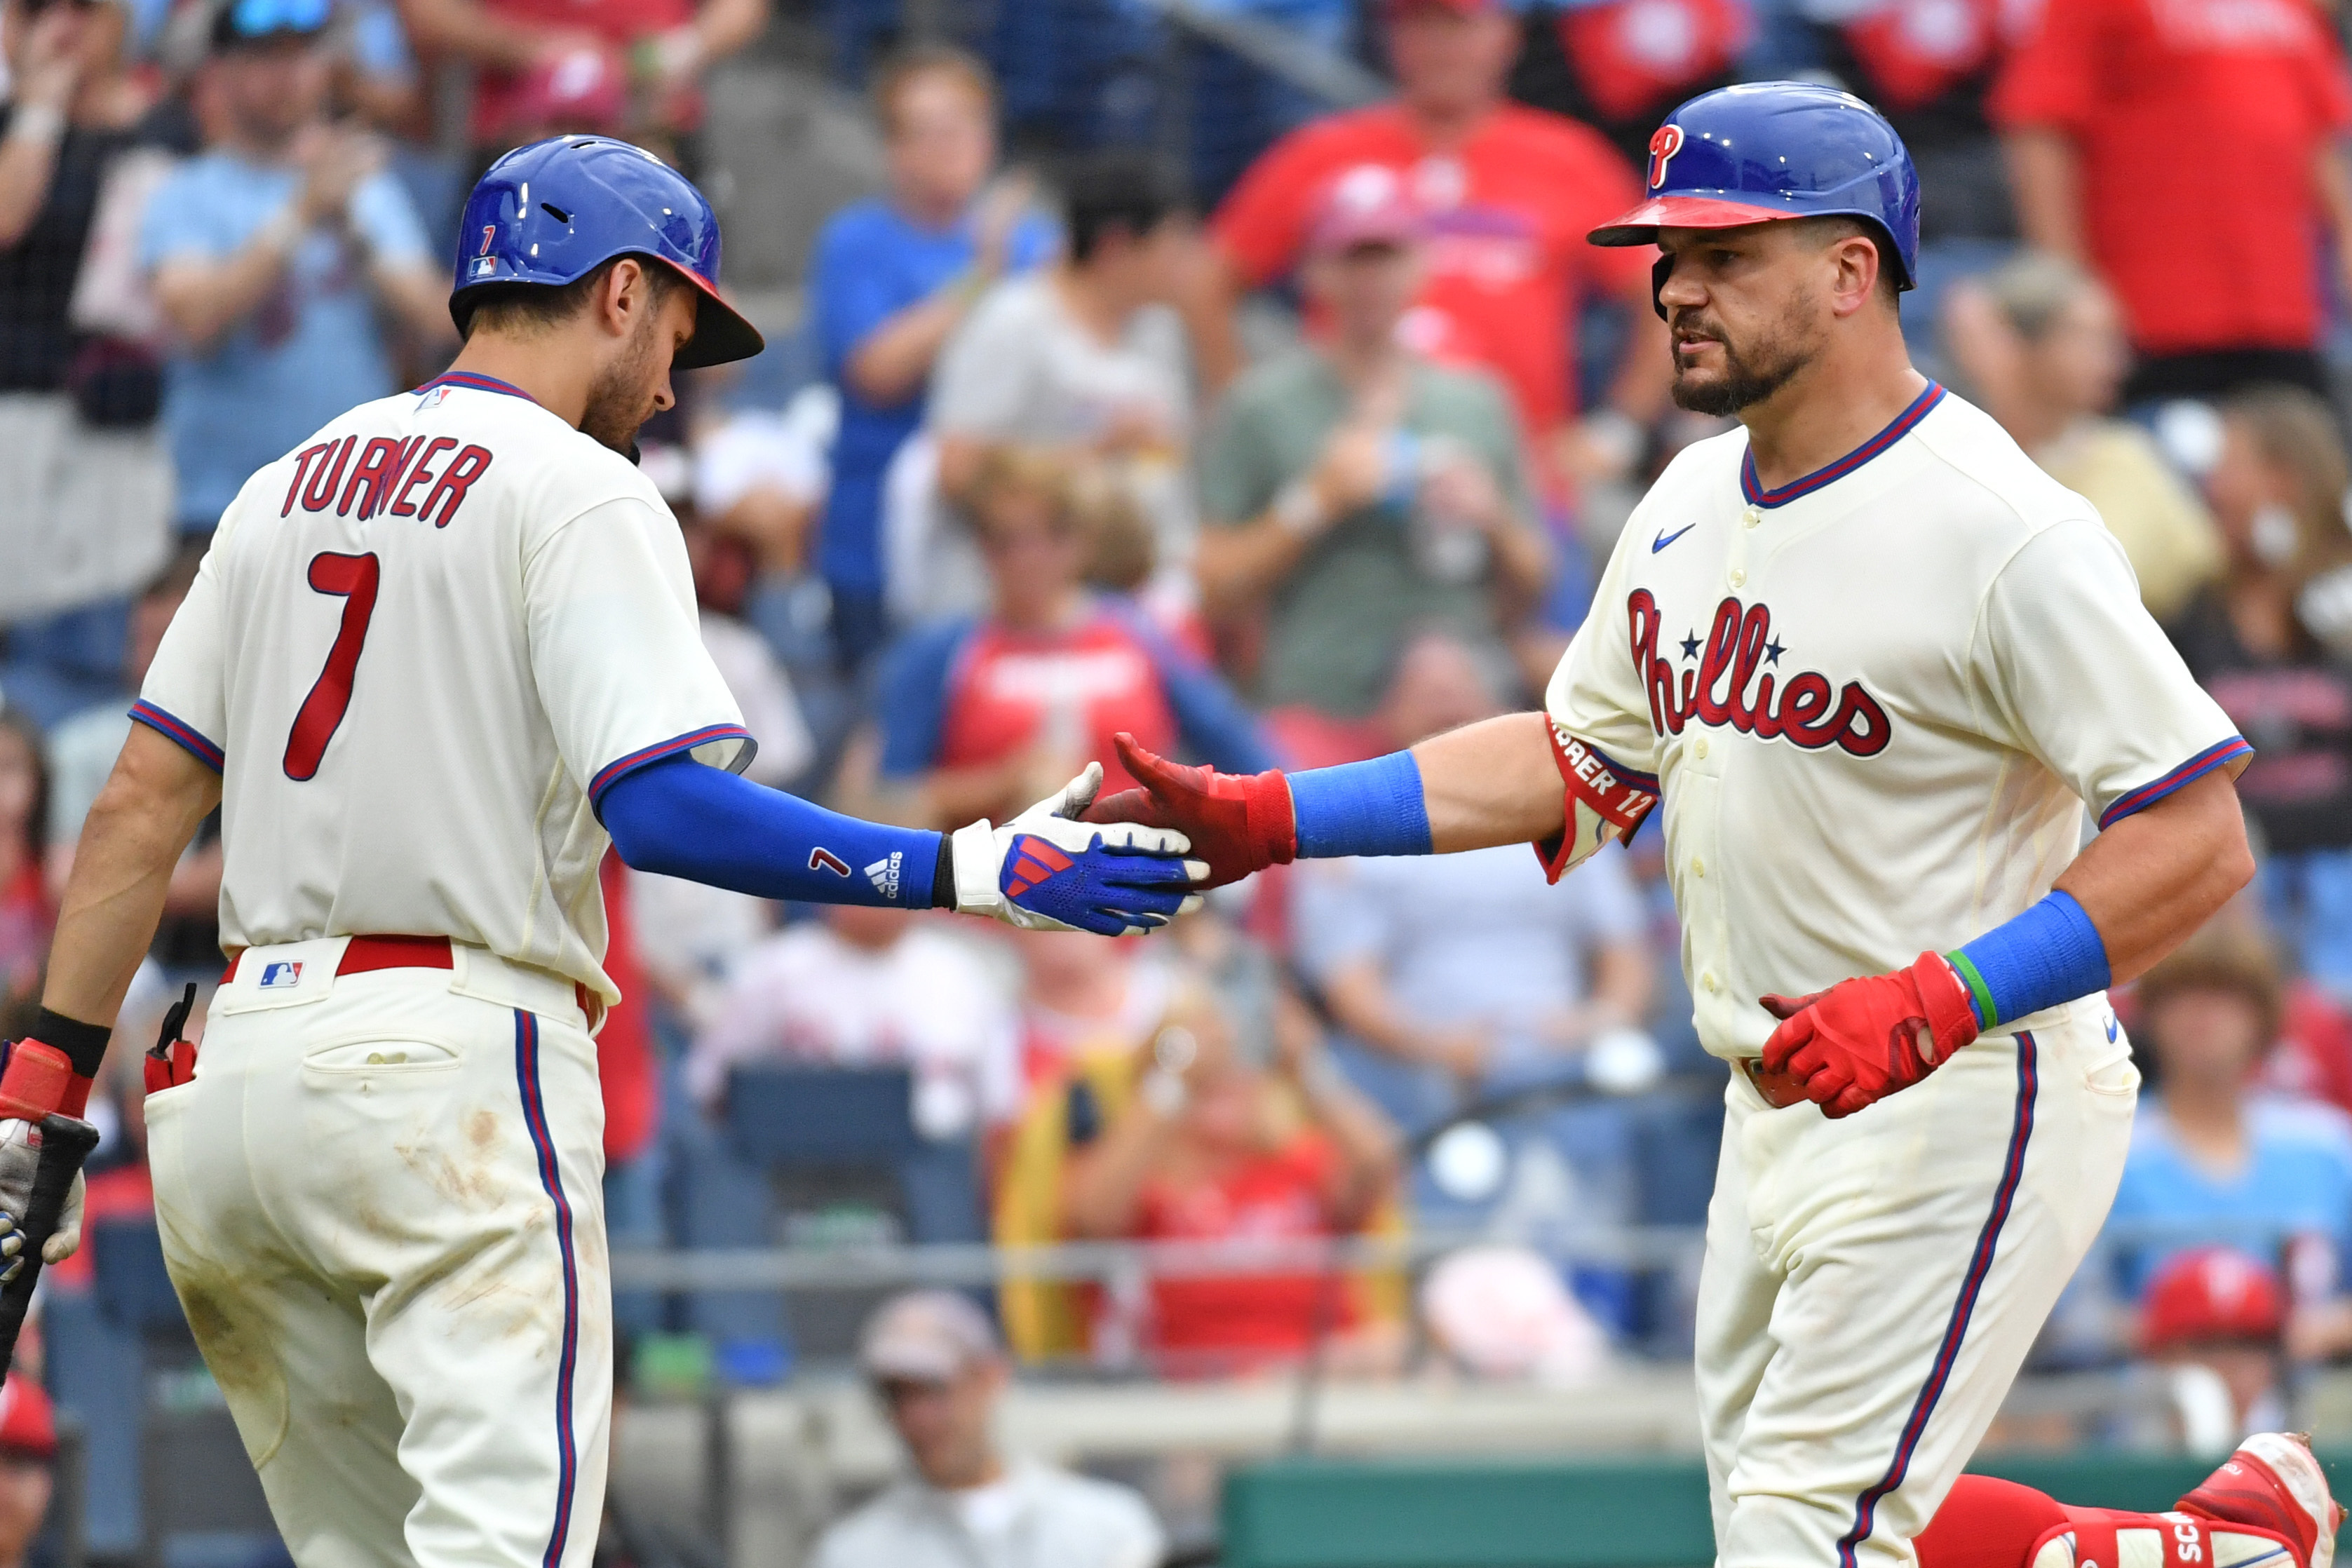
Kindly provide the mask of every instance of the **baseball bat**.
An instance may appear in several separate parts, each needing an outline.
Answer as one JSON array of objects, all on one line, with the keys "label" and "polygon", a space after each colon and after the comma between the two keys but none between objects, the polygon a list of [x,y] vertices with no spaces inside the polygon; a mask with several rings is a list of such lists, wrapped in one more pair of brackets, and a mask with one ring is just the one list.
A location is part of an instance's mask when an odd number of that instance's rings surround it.
[{"label": "baseball bat", "polygon": [[54,1112],[40,1122],[42,1142],[32,1188],[19,1231],[25,1240],[17,1255],[22,1263],[14,1278],[0,1289],[0,1383],[4,1384],[43,1264],[42,1248],[58,1227],[74,1180],[101,1135],[90,1122]]}]

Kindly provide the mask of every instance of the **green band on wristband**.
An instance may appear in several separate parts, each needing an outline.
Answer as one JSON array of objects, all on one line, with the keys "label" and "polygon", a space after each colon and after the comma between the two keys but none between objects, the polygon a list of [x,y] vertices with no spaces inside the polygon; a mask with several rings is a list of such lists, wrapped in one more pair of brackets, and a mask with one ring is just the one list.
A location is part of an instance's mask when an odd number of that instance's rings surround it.
[{"label": "green band on wristband", "polygon": [[1961,951],[1956,950],[1943,955],[1969,989],[1981,1028],[1990,1029],[1999,1023],[1998,1012],[1989,986],[1972,961]]}]

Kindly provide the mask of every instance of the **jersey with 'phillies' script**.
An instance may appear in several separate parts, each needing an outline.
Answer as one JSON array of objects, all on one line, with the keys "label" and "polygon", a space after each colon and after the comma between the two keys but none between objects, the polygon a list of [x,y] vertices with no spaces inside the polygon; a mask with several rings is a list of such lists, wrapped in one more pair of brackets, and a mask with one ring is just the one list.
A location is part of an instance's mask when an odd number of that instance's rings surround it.
[{"label": "jersey with 'phillies' script", "polygon": [[600,967],[606,934],[597,869],[609,843],[593,808],[604,790],[634,770],[680,753],[740,769],[753,745],[699,636],[688,560],[677,524],[651,482],[631,464],[503,382],[454,372],[418,390],[358,406],[247,481],[222,520],[194,584],[163,642],[132,714],[222,773],[225,869],[220,917],[224,945],[236,948],[348,934],[441,934],[581,981],[609,1002],[618,995]]},{"label": "jersey with 'phillies' script", "polygon": [[[2216,767],[2241,768],[2252,752],[2143,610],[2127,561],[2090,503],[2044,475],[1987,415],[1931,384],[1890,426],[1843,459],[1769,492],[1759,486],[1742,430],[1696,444],[1677,457],[1630,519],[1605,572],[1591,612],[1554,674],[1545,702],[1561,753],[1662,797],[1670,877],[1683,924],[1683,956],[1703,1043],[1725,1058],[1758,1054],[1775,1025],[1759,994],[1802,994],[1958,946],[2041,900],[2080,847],[2084,804],[2107,826]],[[2024,1028],[2105,1003],[2096,994],[2018,1023]]]}]

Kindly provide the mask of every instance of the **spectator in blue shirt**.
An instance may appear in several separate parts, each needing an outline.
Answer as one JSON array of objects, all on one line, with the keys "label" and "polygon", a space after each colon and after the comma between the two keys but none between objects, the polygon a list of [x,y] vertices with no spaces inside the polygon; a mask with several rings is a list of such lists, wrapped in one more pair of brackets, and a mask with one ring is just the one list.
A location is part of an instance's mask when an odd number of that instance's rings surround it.
[{"label": "spectator in blue shirt", "polygon": [[2255,1071],[2277,1034],[2282,1001],[2279,978],[2266,945],[2246,931],[2216,925],[2186,943],[2140,981],[2138,1034],[2155,1069],[2154,1104],[2142,1104],[2105,1239],[2117,1288],[2135,1300],[2170,1258],[2198,1246],[2226,1245],[2263,1259],[2288,1259],[2296,1297],[2288,1339],[2301,1354],[2329,1354],[2352,1345],[2352,1331],[2339,1304],[2341,1261],[2352,1241],[2352,1121],[2330,1105],[2257,1096],[2251,1091]]},{"label": "spectator in blue shirt", "polygon": [[817,237],[808,295],[828,374],[842,390],[842,410],[817,563],[833,594],[835,644],[845,667],[858,667],[886,640],[882,519],[885,476],[901,446],[922,424],[933,363],[973,303],[997,277],[1042,261],[1055,243],[1051,226],[1035,212],[1027,183],[1008,177],[982,194],[996,160],[994,86],[985,66],[959,49],[921,45],[886,62],[875,77],[874,100],[888,142],[889,195],[855,204],[835,214]]},{"label": "spectator in blue shirt", "polygon": [[1108,532],[1141,531],[1140,519],[1114,520],[1087,511],[1069,460],[1031,448],[1002,447],[982,458],[971,489],[971,510],[990,585],[989,611],[910,632],[884,657],[878,703],[883,786],[900,795],[897,816],[926,823],[958,826],[1037,796],[1040,780],[1059,767],[1064,780],[1093,760],[1104,763],[1106,793],[1131,785],[1111,741],[1123,730],[1150,746],[1152,735],[1223,770],[1250,773],[1278,765],[1255,719],[1223,680],[1124,597],[1090,590],[1085,574]]},{"label": "spectator in blue shirt", "polygon": [[158,189],[146,212],[139,247],[159,305],[180,340],[167,364],[163,421],[178,471],[178,522],[185,532],[207,532],[248,476],[353,405],[396,391],[394,359],[378,319],[388,315],[423,347],[436,348],[455,339],[446,303],[447,279],[407,197],[383,166],[382,144],[325,118],[331,64],[320,39],[330,17],[330,0],[233,0],[216,14],[203,87],[212,144]]}]

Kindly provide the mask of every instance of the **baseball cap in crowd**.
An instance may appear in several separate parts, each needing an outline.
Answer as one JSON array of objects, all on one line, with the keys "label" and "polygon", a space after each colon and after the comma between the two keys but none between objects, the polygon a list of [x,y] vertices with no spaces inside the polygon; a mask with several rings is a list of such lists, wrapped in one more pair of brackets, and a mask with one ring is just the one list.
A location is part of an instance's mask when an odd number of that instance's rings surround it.
[{"label": "baseball cap in crowd", "polygon": [[29,1377],[15,1377],[0,1387],[0,1452],[28,1456],[45,1461],[54,1459],[57,1449],[57,1433],[52,1403],[40,1383]]},{"label": "baseball cap in crowd", "polygon": [[212,48],[221,50],[285,37],[311,37],[324,31],[331,18],[331,0],[225,0],[214,16],[211,36]]},{"label": "baseball cap in crowd", "polygon": [[868,1321],[861,1336],[858,1356],[860,1370],[876,1382],[945,1383],[974,1364],[997,1360],[1001,1353],[997,1337],[986,1315],[965,1296],[944,1290],[928,1289],[907,1292],[886,1302]]},{"label": "baseball cap in crowd", "polygon": [[1405,188],[1401,172],[1385,164],[1368,163],[1348,168],[1329,182],[1323,193],[1308,231],[1307,253],[1317,256],[1340,254],[1361,246],[1378,245],[1401,247],[1419,238],[1423,231],[1423,215]]},{"label": "baseball cap in crowd", "polygon": [[2282,1332],[2284,1321],[2284,1293],[2277,1273],[2262,1260],[2232,1247],[2215,1246],[2189,1249],[2165,1262],[2149,1284],[2143,1307],[2141,1331],[2143,1350],[2152,1352],[2187,1343],[2219,1341],[2272,1341]]}]

